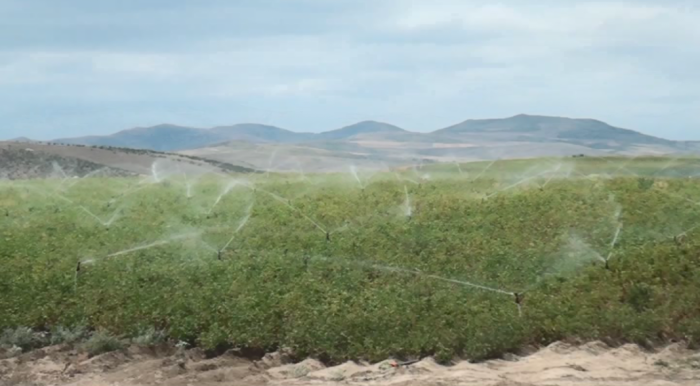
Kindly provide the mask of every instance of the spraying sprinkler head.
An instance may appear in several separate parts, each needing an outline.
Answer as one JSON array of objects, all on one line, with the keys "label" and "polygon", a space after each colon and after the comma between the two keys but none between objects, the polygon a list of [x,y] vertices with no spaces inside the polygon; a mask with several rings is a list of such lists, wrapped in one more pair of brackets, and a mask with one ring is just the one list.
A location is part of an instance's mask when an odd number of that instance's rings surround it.
[{"label": "spraying sprinkler head", "polygon": [[218,250],[217,253],[217,258],[220,262],[222,259],[222,250]]},{"label": "spraying sprinkler head", "polygon": [[516,305],[521,306],[524,299],[525,295],[521,293],[514,292],[513,294],[514,296],[514,300],[516,304]]},{"label": "spraying sprinkler head", "polygon": [[76,270],[75,268],[76,275],[79,274],[79,273],[81,269],[82,262],[80,261],[79,260],[76,266]]},{"label": "spraying sprinkler head", "polygon": [[604,266],[606,270],[611,270],[609,263],[609,260],[606,259],[605,261],[605,265]]},{"label": "spraying sprinkler head", "polygon": [[513,294],[515,303],[518,310],[518,316],[522,318],[522,305],[525,296],[524,293],[520,293],[514,292]]},{"label": "spraying sprinkler head", "polygon": [[325,233],[326,237],[326,241],[329,242],[330,242],[330,232],[327,232]]}]

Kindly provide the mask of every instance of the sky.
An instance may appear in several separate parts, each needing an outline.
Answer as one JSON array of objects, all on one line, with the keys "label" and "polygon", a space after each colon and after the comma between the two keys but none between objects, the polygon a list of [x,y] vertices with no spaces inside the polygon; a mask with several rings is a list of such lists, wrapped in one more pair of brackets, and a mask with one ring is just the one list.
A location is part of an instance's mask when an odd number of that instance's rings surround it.
[{"label": "sky", "polygon": [[598,119],[613,125],[671,139],[700,140],[700,7],[695,0],[634,1],[532,0],[495,1],[445,0],[137,0],[106,1],[84,0],[1,0],[0,13],[0,140],[23,136],[40,139],[109,134],[123,129],[169,123],[202,128],[248,122],[269,124],[296,131],[316,132],[334,129],[364,120],[385,121],[413,131],[431,131],[469,119],[509,117],[520,113]]}]

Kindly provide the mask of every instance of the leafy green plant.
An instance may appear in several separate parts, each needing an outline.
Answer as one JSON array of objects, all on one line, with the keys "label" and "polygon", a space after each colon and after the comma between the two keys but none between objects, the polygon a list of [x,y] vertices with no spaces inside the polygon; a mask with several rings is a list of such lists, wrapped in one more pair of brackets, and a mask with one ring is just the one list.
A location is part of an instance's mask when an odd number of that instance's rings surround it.
[{"label": "leafy green plant", "polygon": [[[100,332],[88,337],[87,331],[107,331],[150,346],[166,339],[212,349],[234,347],[253,352],[266,352],[289,346],[299,358],[310,355],[335,363],[351,359],[379,360],[433,355],[445,363],[456,356],[478,359],[495,357],[526,345],[541,345],[560,339],[609,339],[620,342],[653,342],[663,339],[698,341],[700,336],[700,273],[699,206],[691,202],[700,196],[700,180],[664,177],[663,183],[643,190],[636,174],[649,179],[669,162],[661,158],[637,158],[615,174],[622,160],[585,157],[573,159],[505,161],[434,166],[361,177],[361,184],[351,175],[237,175],[227,178],[206,175],[195,181],[172,175],[166,183],[142,183],[131,177],[98,177],[81,179],[68,189],[55,179],[0,183],[0,245],[0,331],[25,326],[35,329],[6,339],[30,348],[45,344],[33,342],[32,332],[51,328],[51,343],[78,343],[88,338],[96,353],[122,346],[120,340]],[[571,163],[569,176],[522,179],[536,174],[552,162]],[[691,170],[700,163],[690,158],[673,167]],[[672,242],[678,234],[684,234],[682,243]]]}]

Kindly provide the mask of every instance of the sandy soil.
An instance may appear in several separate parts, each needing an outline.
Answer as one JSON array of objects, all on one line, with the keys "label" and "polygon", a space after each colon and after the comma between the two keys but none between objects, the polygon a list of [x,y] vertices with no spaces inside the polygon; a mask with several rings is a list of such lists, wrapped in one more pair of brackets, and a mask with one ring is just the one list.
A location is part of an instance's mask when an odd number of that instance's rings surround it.
[{"label": "sandy soil", "polygon": [[557,343],[526,357],[511,356],[504,360],[496,360],[479,363],[459,362],[451,366],[440,366],[430,357],[413,364],[397,366],[395,361],[389,360],[376,364],[347,362],[338,366],[327,367],[312,358],[296,364],[288,363],[281,353],[269,354],[258,362],[242,358],[231,352],[209,359],[199,350],[178,351],[174,349],[154,350],[133,347],[125,351],[109,353],[91,358],[66,347],[54,346],[24,354],[18,357],[0,360],[0,386],[16,385],[135,386],[171,385],[175,386],[198,385],[208,386],[219,385],[279,386],[320,385],[412,386],[425,385],[477,385],[481,386],[568,385],[584,386],[603,385],[617,386],[632,385],[700,385],[700,352],[687,350],[680,345],[672,345],[655,352],[647,352],[634,345],[612,348],[597,342],[576,347],[561,343]]}]

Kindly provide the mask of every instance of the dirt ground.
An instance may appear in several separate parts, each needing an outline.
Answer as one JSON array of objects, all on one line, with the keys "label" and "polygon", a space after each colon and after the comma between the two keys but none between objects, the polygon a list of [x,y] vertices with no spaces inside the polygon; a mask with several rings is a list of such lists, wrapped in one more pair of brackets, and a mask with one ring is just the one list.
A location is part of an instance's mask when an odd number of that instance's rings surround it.
[{"label": "dirt ground", "polygon": [[308,359],[299,363],[288,363],[281,353],[270,354],[257,361],[242,358],[231,351],[213,358],[208,358],[198,349],[183,351],[172,349],[155,350],[133,347],[123,351],[109,353],[91,358],[67,347],[52,346],[0,361],[0,386],[21,385],[35,386],[56,385],[95,386],[147,386],[160,385],[185,386],[244,385],[248,386],[353,385],[379,386],[472,385],[487,386],[568,385],[584,386],[603,385],[617,386],[632,385],[662,386],[671,385],[700,385],[700,352],[688,350],[681,345],[672,345],[654,352],[646,351],[634,345],[611,348],[598,341],[580,346],[557,343],[524,357],[510,356],[503,360],[494,360],[480,363],[458,362],[451,366],[441,366],[430,358],[408,365],[389,360],[375,364],[349,362],[328,368],[316,360]]}]

